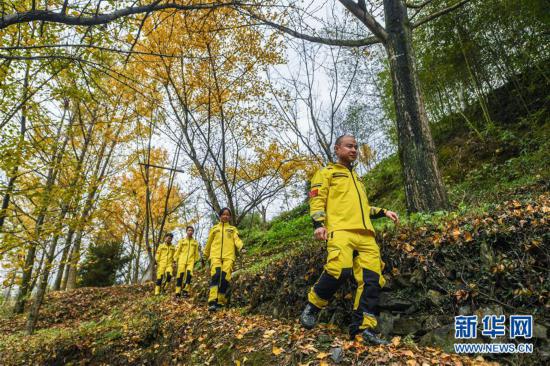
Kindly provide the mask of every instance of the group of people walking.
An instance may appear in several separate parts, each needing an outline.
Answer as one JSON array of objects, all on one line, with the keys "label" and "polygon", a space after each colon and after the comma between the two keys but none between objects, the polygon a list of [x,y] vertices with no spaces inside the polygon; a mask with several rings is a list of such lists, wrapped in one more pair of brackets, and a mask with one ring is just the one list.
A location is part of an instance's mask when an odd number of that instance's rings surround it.
[{"label": "group of people walking", "polygon": [[[337,159],[337,163],[331,163],[317,171],[312,179],[309,194],[310,213],[313,223],[315,239],[326,242],[327,248],[327,259],[322,274],[309,292],[306,306],[300,316],[300,321],[303,327],[310,329],[316,325],[318,315],[322,309],[326,307],[338,288],[349,278],[353,277],[357,284],[351,324],[349,330],[351,339],[359,337],[368,344],[385,344],[389,343],[374,332],[377,322],[379,295],[385,281],[382,275],[383,263],[380,256],[380,251],[375,239],[375,234],[370,218],[387,217],[397,223],[399,218],[396,213],[386,209],[370,206],[364,185],[354,168],[358,155],[358,144],[352,135],[341,135],[335,142],[334,149]],[[210,261],[210,288],[208,300],[208,311],[216,311],[227,304],[227,296],[231,274],[236,254],[244,247],[236,228],[230,224],[231,212],[228,208],[223,208],[219,213],[219,223],[211,228],[202,261],[206,258]],[[164,242],[158,247],[156,259],[158,267],[155,294],[160,293],[162,283],[171,281],[172,262],[177,261],[176,296],[188,296],[195,263],[201,258],[197,241],[193,239],[194,227],[187,227],[187,238],[179,240],[176,250],[171,245],[173,234],[166,234]]]},{"label": "group of people walking", "polygon": [[169,233],[165,234],[163,243],[159,245],[155,259],[157,266],[157,272],[155,288],[155,295],[160,294],[162,288],[169,284],[172,278],[173,262],[177,262],[176,286],[175,297],[188,297],[195,265],[200,259],[204,266],[204,258],[210,260],[210,274],[211,278],[208,302],[210,312],[218,310],[227,304],[227,295],[233,267],[237,253],[243,248],[243,243],[239,237],[237,228],[230,224],[231,212],[229,208],[224,208],[218,213],[220,222],[211,228],[204,251],[204,257],[200,253],[199,244],[194,238],[194,229],[191,225],[186,228],[186,237],[178,241],[176,249],[172,246],[173,234]]}]

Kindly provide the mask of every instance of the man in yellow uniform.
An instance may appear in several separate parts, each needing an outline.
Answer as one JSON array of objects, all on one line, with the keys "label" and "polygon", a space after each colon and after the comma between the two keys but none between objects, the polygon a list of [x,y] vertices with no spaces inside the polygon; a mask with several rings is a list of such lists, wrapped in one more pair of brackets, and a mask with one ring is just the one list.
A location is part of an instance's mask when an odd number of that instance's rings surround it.
[{"label": "man in yellow uniform", "polygon": [[[194,265],[200,257],[199,250],[199,244],[193,237],[194,229],[191,225],[186,228],[186,238],[179,240],[174,259],[177,261],[176,297],[188,297],[193,273]],[[183,292],[181,291],[183,286]]]},{"label": "man in yellow uniform", "polygon": [[237,228],[229,224],[231,217],[231,212],[229,208],[222,208],[219,213],[220,222],[211,228],[205,249],[204,254],[210,261],[210,269],[211,279],[208,303],[208,311],[215,311],[227,304],[227,300],[226,296],[229,286],[233,264],[236,256],[236,252],[242,250],[243,244],[239,237]]},{"label": "man in yellow uniform", "polygon": [[171,280],[172,276],[172,272],[174,253],[174,247],[172,246],[173,234],[171,233],[166,233],[164,237],[164,242],[160,244],[157,250],[155,258],[155,262],[157,266],[157,278],[154,295],[160,294],[162,284],[164,279],[166,280],[165,284],[168,284]]},{"label": "man in yellow uniform", "polygon": [[313,220],[315,239],[326,241],[328,251],[327,262],[321,275],[308,294],[308,302],[300,317],[303,327],[310,329],[315,326],[319,311],[326,306],[342,283],[353,275],[358,285],[353,308],[352,321],[350,325],[350,335],[353,340],[359,333],[367,344],[386,344],[387,342],[374,334],[373,329],[377,324],[379,293],[385,282],[381,273],[382,265],[379,248],[375,241],[375,233],[369,217],[387,217],[397,222],[398,218],[396,213],[369,205],[364,185],[353,168],[357,157],[358,147],[355,138],[349,135],[344,135],[337,138],[334,149],[339,162],[329,164],[316,172],[311,182],[310,199],[310,214]]}]

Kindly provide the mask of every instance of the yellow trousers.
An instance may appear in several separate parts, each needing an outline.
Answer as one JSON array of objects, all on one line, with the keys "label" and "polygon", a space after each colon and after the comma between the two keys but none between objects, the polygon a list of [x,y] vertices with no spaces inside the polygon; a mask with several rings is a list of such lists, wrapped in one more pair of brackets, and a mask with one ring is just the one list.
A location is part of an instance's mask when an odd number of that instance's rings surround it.
[{"label": "yellow trousers", "polygon": [[329,301],[340,286],[353,274],[358,286],[355,296],[350,332],[352,336],[365,329],[374,328],[377,324],[378,306],[380,290],[385,284],[384,278],[381,274],[383,267],[378,246],[373,235],[370,231],[341,231],[330,232],[327,244],[328,253],[326,265],[323,272],[308,294],[308,302],[321,309],[327,306]]},{"label": "yellow trousers", "polygon": [[172,273],[172,263],[169,263],[169,264],[161,266],[161,265],[158,266],[157,271],[155,287],[154,293],[157,295],[160,293],[162,284],[163,284],[163,280],[166,279],[165,285],[171,281]]},{"label": "yellow trousers", "polygon": [[226,305],[227,301],[226,295],[229,287],[229,282],[231,278],[231,274],[234,261],[230,259],[210,258],[211,264],[210,270],[211,278],[208,302],[209,306],[213,304]]},{"label": "yellow trousers", "polygon": [[161,278],[164,275],[168,274],[172,275],[173,270],[171,262],[170,264],[162,266],[158,266],[157,271],[157,277],[156,275],[157,280]]},{"label": "yellow trousers", "polygon": [[189,292],[190,290],[191,281],[194,267],[194,263],[178,263],[178,270],[176,284],[176,294],[181,293],[183,287],[183,292]]}]

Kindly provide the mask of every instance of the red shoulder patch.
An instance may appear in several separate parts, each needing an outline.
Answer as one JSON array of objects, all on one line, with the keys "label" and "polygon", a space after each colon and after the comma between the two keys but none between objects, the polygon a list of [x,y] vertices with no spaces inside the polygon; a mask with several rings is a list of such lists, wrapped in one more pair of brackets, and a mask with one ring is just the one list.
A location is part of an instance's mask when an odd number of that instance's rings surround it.
[{"label": "red shoulder patch", "polygon": [[312,198],[318,196],[318,189],[313,189],[315,190],[311,190],[308,194],[309,198]]}]

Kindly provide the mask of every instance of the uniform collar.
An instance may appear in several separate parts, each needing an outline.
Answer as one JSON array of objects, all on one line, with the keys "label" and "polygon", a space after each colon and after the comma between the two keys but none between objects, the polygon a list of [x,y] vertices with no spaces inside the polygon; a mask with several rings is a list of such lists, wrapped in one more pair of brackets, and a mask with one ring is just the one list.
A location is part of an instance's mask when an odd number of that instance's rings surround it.
[{"label": "uniform collar", "polygon": [[338,163],[330,163],[328,164],[332,166],[340,169],[344,169],[348,171],[351,170],[353,170],[354,171],[357,165],[357,163],[352,163],[351,168],[351,169],[342,164]]}]

